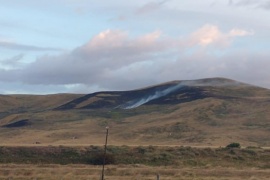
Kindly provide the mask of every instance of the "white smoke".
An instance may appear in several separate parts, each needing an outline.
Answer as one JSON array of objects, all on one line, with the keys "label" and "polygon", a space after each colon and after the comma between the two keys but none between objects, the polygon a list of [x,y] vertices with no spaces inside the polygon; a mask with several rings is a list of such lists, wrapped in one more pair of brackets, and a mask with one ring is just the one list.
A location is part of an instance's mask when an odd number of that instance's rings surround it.
[{"label": "white smoke", "polygon": [[126,109],[130,109],[138,107],[152,100],[154,100],[167,95],[171,93],[176,91],[185,86],[233,86],[248,85],[246,84],[231,80],[222,78],[212,78],[214,79],[209,78],[211,79],[192,80],[182,81],[175,85],[162,90],[156,90],[155,93],[147,95],[143,97],[138,99],[132,100],[128,102],[118,106],[116,108]]},{"label": "white smoke", "polygon": [[169,87],[163,90],[158,90],[153,94],[148,95],[143,97],[139,99],[133,100],[119,106],[116,108],[129,109],[135,108],[147,103],[148,102],[152,100],[157,99],[161,97],[165,96],[183,87],[182,83],[178,83],[180,84],[176,84],[175,86]]}]

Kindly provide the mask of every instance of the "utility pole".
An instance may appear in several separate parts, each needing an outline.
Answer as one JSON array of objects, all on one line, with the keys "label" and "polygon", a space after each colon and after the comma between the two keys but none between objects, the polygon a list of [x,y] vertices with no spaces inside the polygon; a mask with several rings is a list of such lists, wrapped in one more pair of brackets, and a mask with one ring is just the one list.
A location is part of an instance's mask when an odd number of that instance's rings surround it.
[{"label": "utility pole", "polygon": [[101,180],[104,180],[104,171],[106,158],[107,144],[108,136],[109,128],[107,125],[106,130],[106,137],[104,150],[103,159],[102,174]]}]

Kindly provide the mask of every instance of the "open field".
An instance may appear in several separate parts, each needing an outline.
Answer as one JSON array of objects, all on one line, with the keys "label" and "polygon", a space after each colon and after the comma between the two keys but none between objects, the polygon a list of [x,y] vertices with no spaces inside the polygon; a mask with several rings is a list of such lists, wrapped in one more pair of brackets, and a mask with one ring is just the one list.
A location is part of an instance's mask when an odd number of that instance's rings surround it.
[{"label": "open field", "polygon": [[[106,161],[105,175],[107,180],[129,179],[134,180],[155,180],[158,173],[161,179],[173,180],[188,179],[214,180],[216,179],[227,180],[236,179],[261,180],[270,178],[270,150],[257,147],[237,148],[203,148],[181,147],[177,146],[173,147],[141,146],[134,147],[124,146],[108,146]],[[0,179],[24,180],[29,179],[65,179],[69,180],[76,179],[80,179],[99,180],[101,172],[101,165],[103,161],[103,146],[97,146],[81,147],[51,146],[47,147],[43,146],[36,146],[34,147],[0,147]]]},{"label": "open field", "polygon": [[[222,167],[218,166],[214,168],[207,168],[209,167],[200,168],[164,166],[159,167],[155,167],[140,165],[110,165],[105,168],[105,180],[155,180],[158,173],[161,180],[244,180],[266,180],[270,179],[270,169],[245,168],[238,168]],[[0,179],[3,180],[27,180],[31,179],[44,180],[62,180],[99,180],[101,173],[101,166],[85,165],[54,165],[50,164],[46,165],[10,164],[0,164]]]}]

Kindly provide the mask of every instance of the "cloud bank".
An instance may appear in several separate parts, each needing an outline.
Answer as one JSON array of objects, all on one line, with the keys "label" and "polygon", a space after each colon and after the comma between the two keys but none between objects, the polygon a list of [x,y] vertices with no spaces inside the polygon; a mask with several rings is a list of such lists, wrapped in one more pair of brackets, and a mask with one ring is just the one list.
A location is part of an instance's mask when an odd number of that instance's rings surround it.
[{"label": "cloud bank", "polygon": [[[244,56],[240,53],[234,53],[230,56],[224,55],[219,55],[220,48],[229,48],[236,38],[252,35],[254,33],[242,29],[234,28],[227,31],[221,31],[216,25],[206,24],[185,37],[172,38],[158,30],[141,36],[133,37],[126,31],[118,30],[106,30],[94,36],[86,43],[76,48],[69,52],[52,56],[48,55],[37,58],[36,61],[20,68],[7,70],[0,68],[0,81],[13,82],[19,82],[27,84],[52,85],[60,85],[79,88],[84,86],[84,91],[91,91],[100,89],[111,90],[124,90],[138,88],[152,84],[178,79],[182,80],[209,77],[222,76],[242,80],[253,79],[251,75],[243,77],[242,74],[248,74],[256,68],[262,68],[258,66],[269,66],[267,55],[259,57],[260,63],[254,62],[254,55],[258,60],[258,55],[248,53]],[[266,81],[265,77],[270,73],[261,71],[253,76],[261,78],[261,82]],[[13,57],[15,63],[22,55]],[[217,52],[217,54],[209,53],[211,49]]]}]

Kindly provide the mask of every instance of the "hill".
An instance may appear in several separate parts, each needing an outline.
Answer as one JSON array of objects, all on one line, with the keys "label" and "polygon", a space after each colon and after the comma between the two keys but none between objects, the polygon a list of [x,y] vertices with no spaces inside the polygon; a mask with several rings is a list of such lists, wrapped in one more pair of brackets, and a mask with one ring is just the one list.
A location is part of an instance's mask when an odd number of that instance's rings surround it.
[{"label": "hill", "polygon": [[26,145],[36,143],[56,145],[77,145],[104,144],[105,127],[110,126],[109,144],[118,145],[183,145],[206,146],[224,146],[232,142],[238,142],[245,146],[270,146],[268,138],[270,134],[270,90],[222,78],[211,78],[191,81],[174,81],[136,90],[126,91],[108,91],[82,95],[70,94],[46,95],[42,96],[26,95],[0,95],[0,143],[9,145],[18,144]]}]

